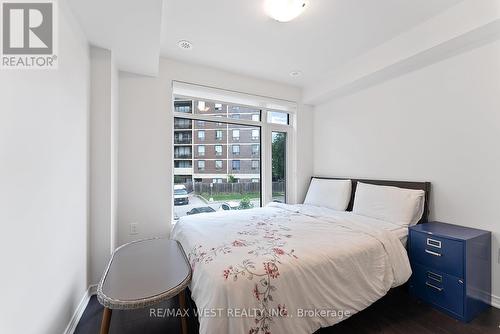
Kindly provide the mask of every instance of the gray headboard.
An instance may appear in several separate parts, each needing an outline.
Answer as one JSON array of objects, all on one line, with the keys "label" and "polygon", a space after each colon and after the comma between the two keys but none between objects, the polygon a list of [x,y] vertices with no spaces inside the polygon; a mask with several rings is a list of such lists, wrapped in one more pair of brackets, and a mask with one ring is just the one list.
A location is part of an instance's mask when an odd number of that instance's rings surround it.
[{"label": "gray headboard", "polygon": [[352,211],[354,200],[356,190],[357,182],[367,183],[369,184],[387,186],[393,186],[401,188],[421,190],[425,190],[425,198],[424,211],[421,220],[418,222],[419,224],[428,222],[429,210],[429,202],[431,187],[431,182],[421,182],[403,181],[381,180],[362,179],[344,178],[330,177],[314,176],[311,178],[324,179],[332,179],[343,180],[350,179],[352,182],[352,187],[351,198],[348,206],[347,211]]}]

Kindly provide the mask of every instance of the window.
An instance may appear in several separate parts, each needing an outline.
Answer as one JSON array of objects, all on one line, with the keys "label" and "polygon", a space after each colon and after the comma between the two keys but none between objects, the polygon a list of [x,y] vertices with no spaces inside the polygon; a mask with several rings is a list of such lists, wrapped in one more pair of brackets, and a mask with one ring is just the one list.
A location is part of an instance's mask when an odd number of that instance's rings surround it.
[{"label": "window", "polygon": [[174,168],[190,168],[192,167],[192,163],[191,160],[177,160],[176,162],[175,160]]},{"label": "window", "polygon": [[253,144],[252,147],[252,155],[258,155],[260,151],[260,145],[258,144]]},{"label": "window", "polygon": [[200,156],[204,156],[205,154],[205,146],[203,145],[199,145],[198,148],[198,155]]},{"label": "window", "polygon": [[197,106],[197,112],[208,112],[210,109],[211,108],[207,106],[205,102],[206,101],[198,101]]},{"label": "window", "polygon": [[191,153],[191,146],[180,146],[174,148],[174,158],[179,159],[190,159],[192,158]]},{"label": "window", "polygon": [[192,109],[192,102],[190,101],[174,101],[174,110],[177,112],[187,113],[191,113]]},{"label": "window", "polygon": [[252,114],[252,121],[260,121],[260,114]]},{"label": "window", "polygon": [[204,141],[205,139],[205,132],[204,130],[200,130],[199,132],[198,130],[198,138],[200,141]]},{"label": "window", "polygon": [[258,140],[260,137],[260,131],[258,129],[254,129],[253,131],[252,129],[252,140]]},{"label": "window", "polygon": [[176,131],[174,135],[174,143],[177,144],[191,144],[191,132],[184,132]]},{"label": "window", "polygon": [[233,160],[232,163],[232,170],[234,170],[239,171],[240,169],[240,160]]},{"label": "window", "polygon": [[174,122],[174,128],[175,130],[184,129],[191,129],[191,120],[182,118],[176,118]]},{"label": "window", "polygon": [[198,160],[197,164],[198,170],[202,170],[201,171],[205,170],[205,160]]},{"label": "window", "polygon": [[285,112],[282,112],[270,111],[267,113],[268,117],[268,123],[280,124],[287,125],[289,124],[289,114]]},{"label": "window", "polygon": [[222,146],[223,145],[215,145],[215,152],[216,156],[221,156],[223,151]]},{"label": "window", "polygon": [[[197,195],[214,201],[203,205],[218,210],[222,202],[232,203],[230,208],[249,208],[261,206],[261,184],[260,151],[253,152],[251,148],[253,144],[261,144],[252,140],[252,134],[260,138],[260,121],[256,121],[254,125],[244,124],[252,119],[260,119],[260,110],[256,108],[241,106],[211,99],[203,100],[192,97],[191,102],[191,113],[196,115],[181,114],[174,109],[174,141],[172,149],[175,153],[173,160],[174,165],[173,174],[174,183],[178,190],[182,185],[194,199],[189,203],[194,206],[201,206],[196,200]],[[173,205],[174,217],[181,217],[186,215],[189,210],[174,201]],[[256,161],[258,168],[252,170],[252,160]],[[249,201],[242,202],[242,192]]]},{"label": "window", "polygon": [[259,169],[260,165],[260,161],[256,160],[252,160],[251,165],[252,170],[256,170]]},{"label": "window", "polygon": [[272,135],[272,195],[273,201],[284,203],[286,202],[286,152],[287,142],[286,138],[287,134],[286,132],[274,132],[273,130]]}]

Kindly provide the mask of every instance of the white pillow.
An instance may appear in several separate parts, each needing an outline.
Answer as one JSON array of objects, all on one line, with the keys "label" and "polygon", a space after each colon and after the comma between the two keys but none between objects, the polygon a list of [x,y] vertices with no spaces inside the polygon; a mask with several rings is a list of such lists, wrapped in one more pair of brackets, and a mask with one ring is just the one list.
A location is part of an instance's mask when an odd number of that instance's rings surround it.
[{"label": "white pillow", "polygon": [[425,191],[421,190],[404,189],[398,187],[374,185],[358,182],[357,184],[353,208],[353,213],[382,220],[407,227],[417,224],[423,214],[425,198]]},{"label": "white pillow", "polygon": [[324,179],[312,178],[304,203],[305,204],[329,208],[338,211],[345,211],[349,203],[351,195],[351,180],[344,180]]}]

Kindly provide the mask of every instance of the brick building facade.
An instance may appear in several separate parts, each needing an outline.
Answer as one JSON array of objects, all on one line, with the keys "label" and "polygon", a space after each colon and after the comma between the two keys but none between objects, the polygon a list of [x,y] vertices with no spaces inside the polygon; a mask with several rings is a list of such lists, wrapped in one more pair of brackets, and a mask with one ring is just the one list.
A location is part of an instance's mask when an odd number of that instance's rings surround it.
[{"label": "brick building facade", "polygon": [[[255,127],[243,125],[175,118],[174,123],[174,174],[176,183],[198,182],[209,183],[226,183],[231,174],[238,182],[260,182],[260,173],[261,165],[260,152],[261,138],[260,127]],[[227,118],[237,121],[238,119],[259,121],[261,113],[258,109],[227,104],[185,99],[175,99],[174,104],[175,111],[190,114],[206,115]]]}]

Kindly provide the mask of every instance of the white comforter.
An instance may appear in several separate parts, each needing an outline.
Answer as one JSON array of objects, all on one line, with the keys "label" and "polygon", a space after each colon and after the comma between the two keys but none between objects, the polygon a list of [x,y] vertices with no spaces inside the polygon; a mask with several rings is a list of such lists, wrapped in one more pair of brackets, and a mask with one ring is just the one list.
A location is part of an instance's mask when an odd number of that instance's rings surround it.
[{"label": "white comforter", "polygon": [[197,305],[200,324],[200,333],[274,333],[312,333],[321,327],[330,326],[365,308],[386,294],[390,288],[404,283],[412,275],[406,251],[394,233],[355,218],[353,214],[304,205],[287,205],[274,203],[264,208],[241,211],[229,211],[182,217],[173,230],[172,237],[181,243],[193,268],[193,275],[190,287],[193,299]]}]

